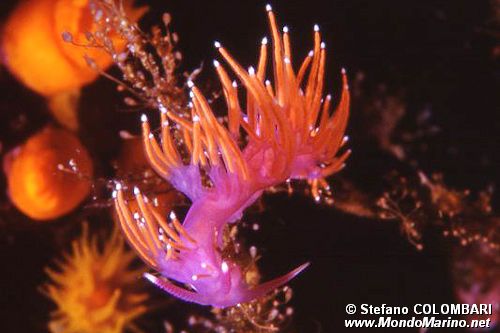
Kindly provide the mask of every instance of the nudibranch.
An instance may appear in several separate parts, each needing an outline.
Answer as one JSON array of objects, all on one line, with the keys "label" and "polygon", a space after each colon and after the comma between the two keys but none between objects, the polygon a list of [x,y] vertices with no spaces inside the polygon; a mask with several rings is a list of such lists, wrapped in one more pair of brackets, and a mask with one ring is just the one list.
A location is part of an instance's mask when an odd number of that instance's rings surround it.
[{"label": "nudibranch", "polygon": [[[218,52],[246,89],[246,110],[241,107],[238,95],[238,86],[218,61],[214,61],[215,69],[221,82],[227,106],[227,124],[223,124],[214,114],[208,101],[193,82],[189,81],[191,120],[173,112],[160,105],[161,129],[159,142],[151,131],[147,116],[142,116],[143,141],[147,157],[154,170],[190,199],[192,204],[182,224],[173,211],[166,217],[156,209],[154,203],[136,187],[134,193],[139,209],[135,212],[129,208],[122,184],[118,184],[113,194],[116,209],[127,239],[143,260],[160,273],[161,277],[146,273],[146,278],[167,292],[186,301],[219,307],[228,307],[257,298],[286,283],[307,267],[307,263],[280,277],[257,286],[251,286],[246,283],[241,269],[237,264],[222,256],[223,240],[223,228],[228,224],[237,222],[245,209],[249,206],[268,188],[291,179],[300,179],[322,183],[324,178],[342,169],[350,151],[346,149],[340,156],[336,155],[347,140],[344,135],[349,113],[349,94],[346,73],[342,70],[343,88],[337,110],[330,115],[331,96],[322,99],[326,54],[325,45],[321,40],[318,26],[314,26],[314,48],[303,61],[297,74],[292,67],[291,48],[287,26],[280,34],[272,9],[268,4],[267,9],[273,45],[271,50],[274,72],[274,86],[265,78],[268,50],[266,37],[262,41],[257,68],[243,69],[219,42],[214,42]],[[182,143],[176,139],[176,133],[182,137]],[[188,152],[188,158],[183,157],[183,152]]]},{"label": "nudibranch", "polygon": [[[74,107],[76,97],[81,87],[92,82],[99,76],[98,72],[88,66],[84,56],[91,57],[99,67],[104,70],[112,64],[112,58],[97,47],[79,47],[67,42],[71,41],[75,44],[88,44],[87,33],[95,28],[88,0],[27,0],[20,3],[9,16],[2,28],[1,47],[2,61],[13,75],[26,86],[41,95],[50,99],[49,105],[54,112],[57,118],[70,127],[77,127],[75,116],[70,113],[74,111],[66,109]],[[131,0],[124,0],[124,8],[132,20],[137,20],[145,13],[146,7],[133,8]],[[119,49],[124,47],[124,42],[116,35],[112,42]]]},{"label": "nudibranch", "polygon": [[57,309],[51,313],[51,319],[49,323],[49,330],[53,333],[96,333],[122,333],[127,328],[137,328],[132,322],[149,309],[144,303],[148,298],[147,293],[140,291],[137,285],[137,275],[144,271],[144,268],[130,268],[136,257],[132,251],[126,250],[123,238],[120,232],[119,228],[115,228],[111,236],[106,242],[103,248],[99,248],[99,239],[95,236],[89,236],[88,227],[85,222],[81,238],[72,242],[72,252],[66,254],[63,261],[59,262],[57,269],[45,268],[51,281],[41,287],[41,291],[57,304]]},{"label": "nudibranch", "polygon": [[[93,176],[93,163],[86,148],[72,132],[52,126],[48,126],[31,136],[25,143],[9,152],[4,159],[4,167],[7,179],[9,197],[14,205],[26,215],[35,220],[42,221],[54,219],[63,216],[77,207],[89,194],[91,187],[91,182],[89,178]],[[70,173],[63,169],[72,169]]]}]

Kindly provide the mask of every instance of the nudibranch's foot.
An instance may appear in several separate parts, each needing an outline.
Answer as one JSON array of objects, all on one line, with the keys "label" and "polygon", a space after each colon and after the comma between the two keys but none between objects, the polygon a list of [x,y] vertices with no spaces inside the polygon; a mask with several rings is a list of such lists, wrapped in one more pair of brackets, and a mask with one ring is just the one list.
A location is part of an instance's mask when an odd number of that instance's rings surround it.
[{"label": "nudibranch's foot", "polygon": [[188,290],[174,284],[167,279],[163,279],[148,273],[144,273],[144,277],[161,289],[172,295],[185,301],[194,303],[222,308],[233,306],[242,303],[248,302],[261,297],[287,283],[310,265],[311,263],[307,262],[286,274],[277,278],[259,285],[251,289],[245,289],[237,291],[232,295],[222,296],[219,294],[213,296],[209,295],[203,295],[193,291]]}]

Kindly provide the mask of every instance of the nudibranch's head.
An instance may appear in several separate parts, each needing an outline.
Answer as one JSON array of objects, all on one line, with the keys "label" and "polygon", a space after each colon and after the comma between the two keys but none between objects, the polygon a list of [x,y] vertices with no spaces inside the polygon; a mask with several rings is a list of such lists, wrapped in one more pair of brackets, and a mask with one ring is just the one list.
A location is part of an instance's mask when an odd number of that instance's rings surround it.
[{"label": "nudibranch's head", "polygon": [[86,149],[75,135],[71,131],[48,126],[32,136],[23,144],[7,155],[4,160],[4,165],[7,177],[9,197],[14,205],[25,214],[35,220],[48,220],[60,217],[75,209],[87,196],[90,191],[91,185],[90,177],[93,173],[93,163]]},{"label": "nudibranch's head", "polygon": [[[89,6],[90,0],[28,0],[21,1],[17,8],[11,13],[3,28],[1,47],[5,63],[12,74],[28,87],[42,95],[49,96],[66,91],[77,89],[91,82],[97,78],[98,72],[88,66],[83,55],[91,57],[103,70],[112,64],[112,59],[97,47],[79,47],[67,42],[69,38],[74,44],[88,44],[85,34],[95,28]],[[132,1],[128,0],[123,3],[132,20],[138,20],[145,12],[145,8],[133,9]],[[119,49],[124,47],[122,39],[117,38],[113,41]]]}]

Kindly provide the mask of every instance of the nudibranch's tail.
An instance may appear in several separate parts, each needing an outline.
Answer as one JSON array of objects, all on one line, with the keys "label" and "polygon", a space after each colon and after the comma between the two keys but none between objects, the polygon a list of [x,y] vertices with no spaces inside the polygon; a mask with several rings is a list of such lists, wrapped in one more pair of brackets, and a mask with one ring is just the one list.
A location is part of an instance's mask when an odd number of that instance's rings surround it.
[{"label": "nudibranch's tail", "polygon": [[171,212],[170,216],[171,222],[171,226],[167,221],[148,199],[141,194],[137,188],[134,188],[135,201],[137,202],[138,212],[132,212],[129,207],[129,203],[125,200],[121,184],[117,184],[116,189],[113,194],[115,205],[115,209],[118,215],[121,227],[129,243],[138,253],[141,258],[153,268],[157,270],[161,268],[161,264],[168,260],[178,260],[178,252],[188,250],[196,245],[196,241],[188,234],[177,219],[175,213]]},{"label": "nudibranch's tail", "polygon": [[247,301],[261,297],[271,291],[279,287],[284,285],[308,267],[311,263],[307,262],[296,268],[288,273],[284,275],[267,282],[261,284],[250,290],[248,294],[248,300]]}]

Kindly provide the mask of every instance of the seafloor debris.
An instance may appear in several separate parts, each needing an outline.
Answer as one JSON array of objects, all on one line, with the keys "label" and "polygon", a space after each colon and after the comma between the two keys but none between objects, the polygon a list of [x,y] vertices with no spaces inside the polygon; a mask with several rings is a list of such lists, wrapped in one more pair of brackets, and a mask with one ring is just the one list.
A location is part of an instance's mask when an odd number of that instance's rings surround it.
[{"label": "seafloor debris", "polygon": [[[175,45],[178,40],[177,34],[170,32],[169,26],[171,18],[169,14],[163,14],[163,28],[155,25],[149,34],[143,32],[125,10],[123,6],[119,5],[113,0],[90,0],[91,15],[95,25],[94,31],[86,34],[88,42],[85,46],[99,49],[109,55],[122,74],[122,78],[116,78],[105,73],[99,63],[91,55],[85,56],[88,66],[118,84],[118,90],[129,92],[129,96],[124,99],[125,103],[131,106],[137,106],[159,110],[169,110],[180,115],[185,112],[186,99],[183,91],[178,86],[176,70],[182,57],[180,52],[175,49]],[[119,36],[121,41],[126,44],[124,49],[116,46],[115,39],[115,34]]]},{"label": "seafloor debris", "polygon": [[450,188],[444,183],[442,175],[434,175],[431,180],[422,173],[419,173],[421,184],[429,190],[430,194],[430,199],[436,214],[444,228],[443,232],[445,236],[449,235],[458,239],[462,245],[466,245],[475,242],[481,243],[497,252],[500,248],[500,217],[493,214],[491,203],[492,190],[490,189],[479,192],[474,198],[468,190],[460,191]]},{"label": "seafloor debris", "polygon": [[382,218],[393,218],[400,221],[403,232],[407,235],[409,240],[420,249],[423,231],[427,226],[441,229],[444,236],[451,236],[458,239],[461,245],[465,246],[471,243],[480,243],[497,252],[500,248],[499,230],[500,218],[493,213],[490,202],[492,190],[480,191],[475,197],[470,194],[468,190],[460,191],[450,188],[444,183],[442,175],[436,174],[430,179],[420,170],[417,178],[410,180],[395,173],[390,179],[391,189],[383,194],[377,203],[383,211],[378,215]]}]

